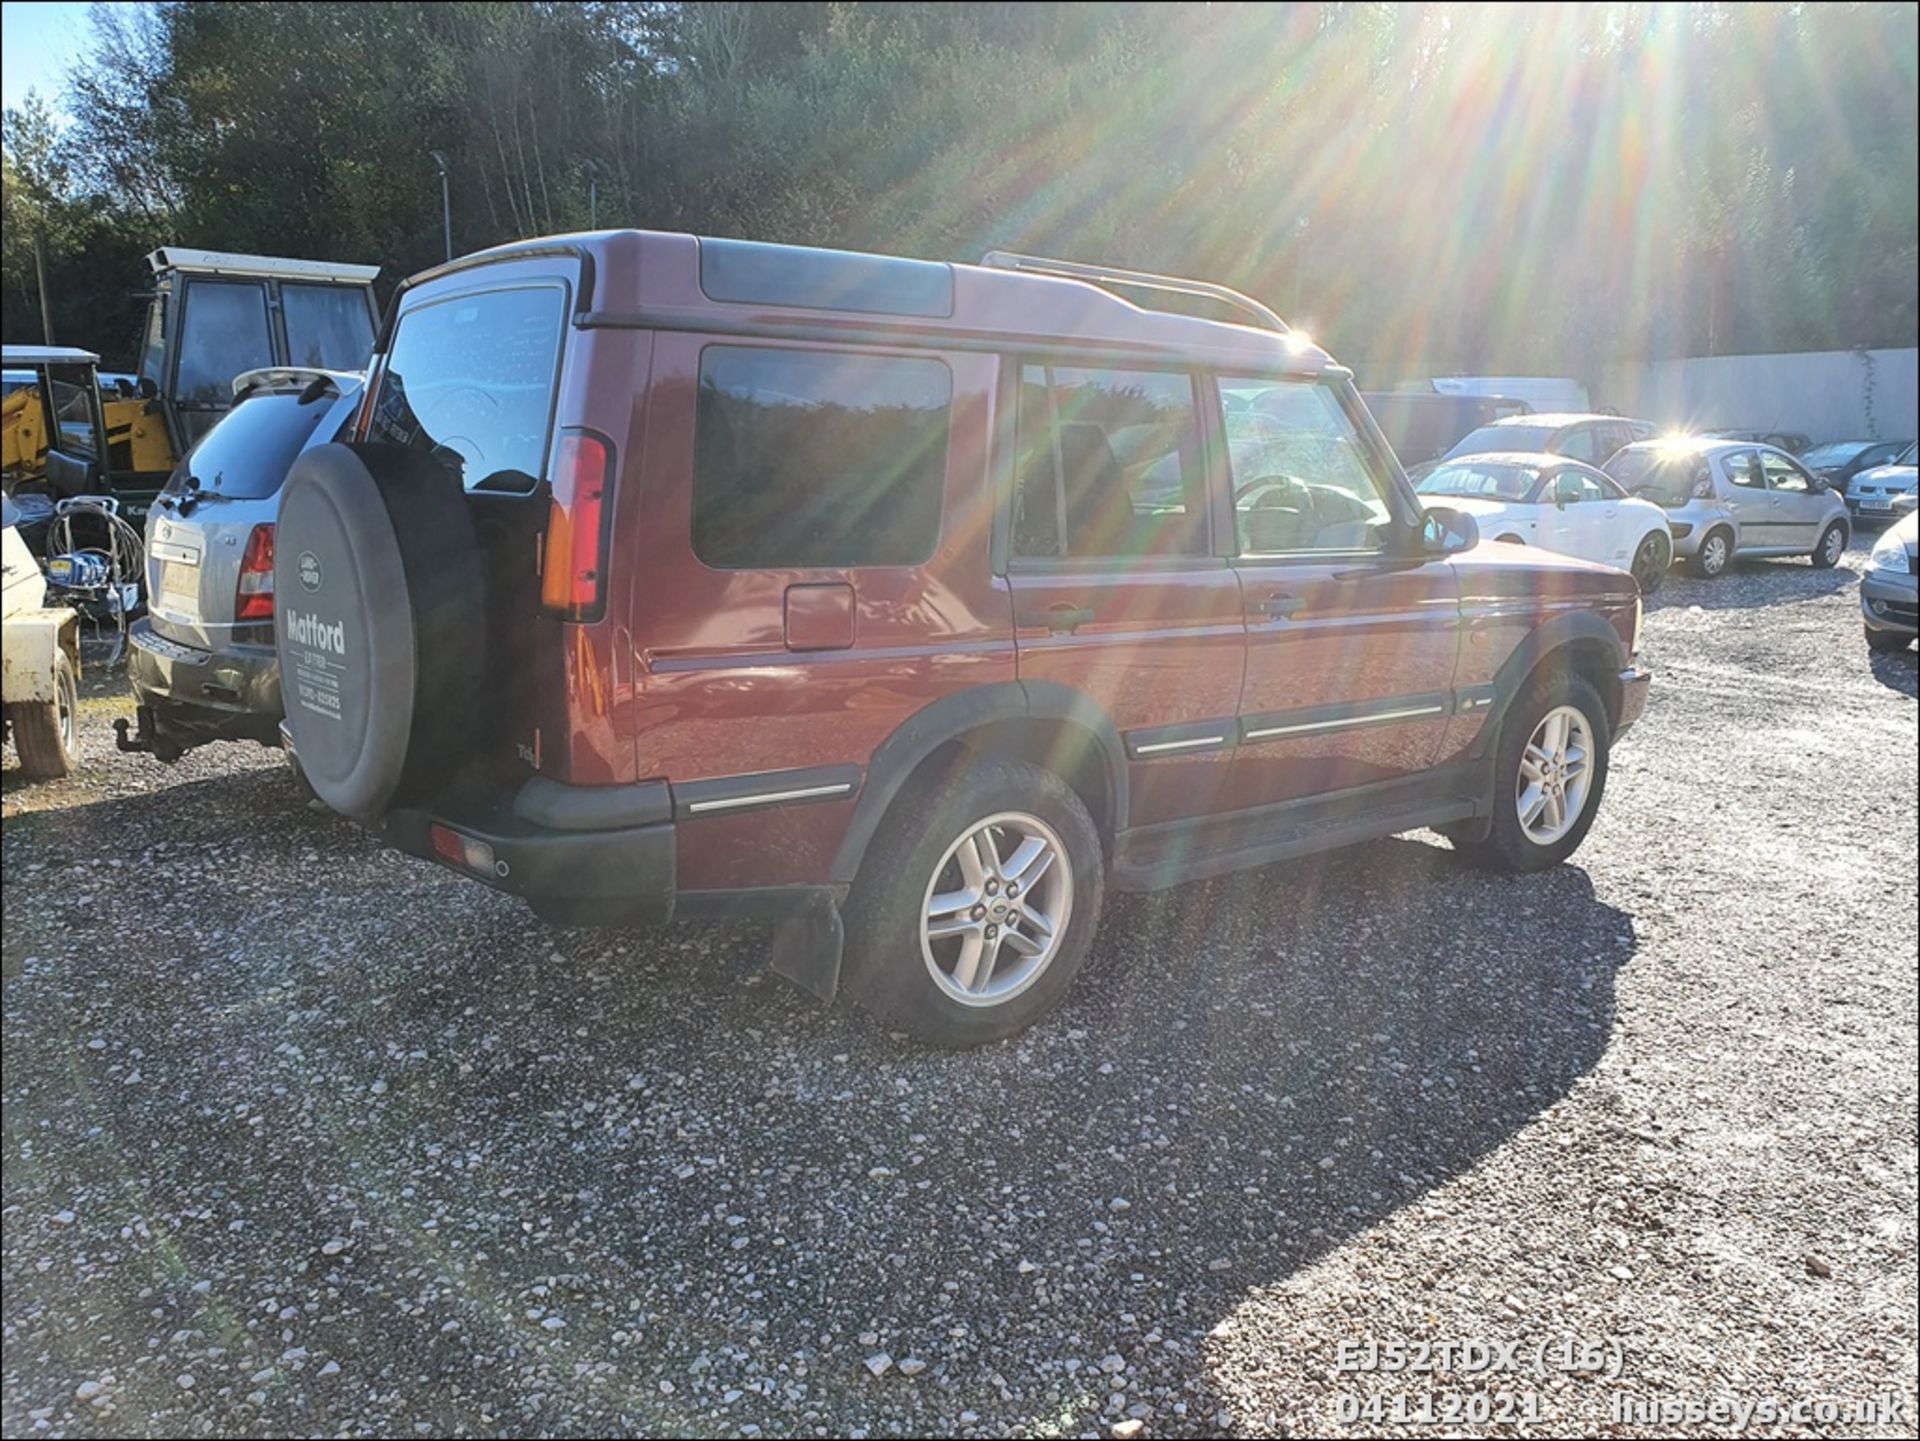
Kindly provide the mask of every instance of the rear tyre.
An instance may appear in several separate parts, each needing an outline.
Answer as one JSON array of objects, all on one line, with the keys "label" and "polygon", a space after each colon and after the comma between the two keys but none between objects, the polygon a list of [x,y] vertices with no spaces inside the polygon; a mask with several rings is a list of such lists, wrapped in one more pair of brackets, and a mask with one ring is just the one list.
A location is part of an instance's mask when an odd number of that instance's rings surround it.
[{"label": "rear tyre", "polygon": [[1837,521],[1830,524],[1823,533],[1810,558],[1814,569],[1829,569],[1837,565],[1845,551],[1847,540],[1847,531],[1844,525]]},{"label": "rear tyre", "polygon": [[1501,543],[1517,545],[1524,545],[1523,539],[1519,536],[1511,534],[1504,534],[1495,538],[1495,543]]},{"label": "rear tyre", "polygon": [[1716,579],[1723,575],[1733,560],[1735,545],[1732,533],[1724,527],[1716,527],[1704,537],[1698,550],[1689,561],[1689,568],[1695,576],[1708,579]]},{"label": "rear tyre", "polygon": [[1087,957],[1105,893],[1100,838],[1084,803],[1057,775],[1024,761],[992,761],[956,768],[911,788],[897,799],[872,841],[845,913],[849,988],[866,1010],[928,1044],[958,1049],[1004,1038],[1026,1029],[1060,1002]]},{"label": "rear tyre", "polygon": [[1594,687],[1582,677],[1557,669],[1530,681],[1504,718],[1496,749],[1491,823],[1485,840],[1453,843],[1470,863],[1507,873],[1529,873],[1555,867],[1577,850],[1591,827],[1603,795],[1608,771],[1610,724],[1607,709]]},{"label": "rear tyre", "polygon": [[22,773],[31,779],[55,779],[68,775],[78,762],[77,723],[77,683],[73,666],[64,650],[56,649],[53,701],[18,703],[8,708]]},{"label": "rear tyre", "polygon": [[1671,543],[1667,536],[1656,532],[1645,537],[1636,552],[1632,565],[1632,572],[1643,596],[1650,596],[1658,592],[1663,585],[1672,559]]},{"label": "rear tyre", "polygon": [[1863,627],[1866,642],[1870,650],[1879,653],[1896,653],[1905,651],[1909,645],[1913,643],[1913,637],[1895,632],[1880,631],[1870,627]]}]

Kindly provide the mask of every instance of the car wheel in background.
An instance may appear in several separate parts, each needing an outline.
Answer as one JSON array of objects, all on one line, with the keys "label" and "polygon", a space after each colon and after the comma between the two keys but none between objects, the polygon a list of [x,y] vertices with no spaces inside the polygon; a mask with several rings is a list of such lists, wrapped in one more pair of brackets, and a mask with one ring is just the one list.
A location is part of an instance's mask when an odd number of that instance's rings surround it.
[{"label": "car wheel in background", "polygon": [[1723,574],[1731,563],[1734,553],[1734,542],[1731,532],[1724,527],[1716,527],[1704,537],[1698,550],[1689,563],[1693,575],[1714,580]]},{"label": "car wheel in background", "polygon": [[1836,521],[1827,527],[1811,555],[1812,566],[1817,569],[1829,569],[1836,565],[1844,553],[1847,541],[1847,531],[1844,525]]},{"label": "car wheel in background", "polygon": [[1104,888],[1101,841],[1084,803],[1057,775],[1026,762],[1000,761],[958,767],[902,792],[874,837],[846,910],[849,986],[864,1008],[926,1043],[965,1048],[1018,1033],[1055,1007],[1084,963],[1100,913]]},{"label": "car wheel in background", "polygon": [[1671,542],[1666,535],[1656,532],[1645,537],[1636,551],[1631,572],[1638,583],[1643,595],[1653,595],[1663,586],[1672,558]]},{"label": "car wheel in background", "polygon": [[1501,543],[1517,545],[1525,545],[1524,541],[1519,535],[1510,534],[1503,534],[1495,538],[1496,543]]},{"label": "car wheel in background", "polygon": [[64,649],[55,648],[54,699],[43,702],[15,703],[7,708],[22,772],[32,779],[54,779],[68,775],[78,762],[77,719],[77,683],[73,665]]},{"label": "car wheel in background", "polygon": [[1899,632],[1881,631],[1868,626],[1863,629],[1867,644],[1872,651],[1879,653],[1897,653],[1906,650],[1913,642],[1914,638]]},{"label": "car wheel in background", "polygon": [[1557,666],[1530,681],[1504,716],[1496,747],[1492,821],[1485,840],[1453,843],[1471,863],[1518,874],[1548,869],[1567,859],[1583,841],[1595,818],[1607,777],[1611,725],[1605,704],[1590,682]]}]

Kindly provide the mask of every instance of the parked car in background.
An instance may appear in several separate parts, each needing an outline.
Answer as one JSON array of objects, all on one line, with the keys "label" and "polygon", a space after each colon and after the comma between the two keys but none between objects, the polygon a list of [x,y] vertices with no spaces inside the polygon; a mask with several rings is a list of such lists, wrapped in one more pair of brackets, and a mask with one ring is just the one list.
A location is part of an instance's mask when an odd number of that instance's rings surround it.
[{"label": "parked car in background", "polygon": [[1912,509],[1917,488],[1920,484],[1920,447],[1910,443],[1903,452],[1887,464],[1857,473],[1850,482],[1846,494],[1846,506],[1857,519],[1869,521],[1889,520]]},{"label": "parked car in background", "polygon": [[1604,469],[1629,494],[1652,502],[1666,512],[1676,554],[1687,560],[1695,575],[1710,578],[1722,575],[1737,555],[1770,556],[1806,554],[1816,568],[1832,568],[1844,552],[1852,532],[1846,506],[1838,493],[1785,452],[1769,446],[1701,437],[1671,437],[1634,443],[1613,457]]},{"label": "parked car in background", "polygon": [[1442,462],[1417,484],[1423,501],[1438,497],[1475,518],[1482,535],[1498,542],[1525,544],[1630,571],[1644,595],[1659,591],[1674,556],[1668,520],[1660,506],[1627,495],[1610,477],[1595,468],[1548,453],[1491,453]]},{"label": "parked car in background", "polygon": [[77,613],[67,606],[47,606],[47,577],[19,531],[19,512],[11,496],[0,495],[0,561],[5,565],[0,618],[0,700],[4,705],[4,727],[15,745],[22,772],[32,779],[53,779],[68,774],[78,760],[77,721],[77,681],[80,670]]},{"label": "parked car in background", "polygon": [[1920,513],[1909,511],[1906,516],[1883,532],[1872,549],[1861,587],[1861,602],[1866,641],[1873,651],[1902,651],[1920,635]]},{"label": "parked car in background", "polygon": [[1889,464],[1912,445],[1911,441],[1871,441],[1852,440],[1827,442],[1796,453],[1801,463],[1844,495],[1854,475],[1862,471]]},{"label": "parked car in background", "polygon": [[1450,447],[1443,459],[1451,460],[1474,454],[1547,452],[1599,467],[1623,446],[1652,436],[1655,429],[1651,422],[1600,414],[1548,413],[1510,416],[1478,428]]},{"label": "parked car in background", "polygon": [[1363,392],[1362,400],[1404,467],[1417,466],[1441,456],[1460,439],[1477,428],[1506,416],[1530,413],[1532,408],[1526,401],[1507,397],[1472,395],[1449,395],[1433,392]]},{"label": "parked car in background", "polygon": [[1702,438],[1713,439],[1738,440],[1764,444],[1797,456],[1810,447],[1812,443],[1811,438],[1803,433],[1746,429],[1727,429],[1718,428],[1693,431]]},{"label": "parked car in background", "polygon": [[1429,382],[1435,392],[1450,395],[1480,395],[1525,400],[1532,410],[1584,413],[1592,407],[1586,387],[1576,379],[1567,377],[1500,375],[1433,377]]},{"label": "parked car in background", "polygon": [[295,367],[249,371],[233,379],[235,403],[193,447],[161,492],[146,521],[148,615],[134,623],[129,635],[128,673],[136,701],[136,720],[115,722],[121,749],[148,751],[169,763],[196,746],[217,740],[247,740],[278,747],[283,706],[273,634],[275,531],[282,484],[295,457],[307,447],[331,442],[345,433],[362,388],[360,375]]},{"label": "parked car in background", "polygon": [[[972,266],[623,230],[510,244],[435,268],[399,289],[352,444],[313,447],[294,463],[278,516],[276,623],[291,740],[314,792],[400,849],[512,894],[561,923],[638,924],[697,914],[776,918],[773,969],[828,999],[842,984],[887,1023],[938,1045],[970,1045],[1019,1032],[1058,1003],[1085,959],[1107,889],[1150,889],[1436,824],[1473,861],[1514,873],[1546,869],[1573,852],[1596,817],[1612,740],[1643,711],[1639,593],[1626,574],[1523,547],[1480,545],[1470,515],[1422,505],[1363,413],[1348,372],[1254,300],[1197,282],[997,253]],[[1234,326],[1140,307],[1103,287],[1210,295],[1250,318]]]}]

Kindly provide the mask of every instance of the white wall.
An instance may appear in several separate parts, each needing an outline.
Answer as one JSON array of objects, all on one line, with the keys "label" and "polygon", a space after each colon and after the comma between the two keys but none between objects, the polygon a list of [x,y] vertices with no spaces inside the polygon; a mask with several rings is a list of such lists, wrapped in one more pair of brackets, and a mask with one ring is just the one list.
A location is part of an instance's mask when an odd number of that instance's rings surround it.
[{"label": "white wall", "polygon": [[1668,427],[1758,429],[1801,432],[1818,441],[1843,439],[1912,439],[1920,434],[1920,352],[1911,348],[1680,359],[1609,366],[1592,393],[1597,404]]}]

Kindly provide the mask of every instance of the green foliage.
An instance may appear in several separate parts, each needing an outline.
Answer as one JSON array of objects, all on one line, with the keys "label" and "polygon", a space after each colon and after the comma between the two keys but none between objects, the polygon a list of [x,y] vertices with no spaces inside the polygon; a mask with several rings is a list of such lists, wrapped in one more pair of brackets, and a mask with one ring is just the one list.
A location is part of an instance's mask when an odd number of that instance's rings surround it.
[{"label": "green foliage", "polygon": [[594,189],[600,225],[643,225],[963,260],[997,245],[1209,276],[1244,286],[1352,358],[1391,364],[1589,373],[1608,357],[1914,343],[1916,331],[1916,41],[1911,9],[1898,4],[1446,7],[1345,3],[1291,5],[739,3],[388,3],[287,5],[179,1],[96,10],[97,50],[73,83],[71,130],[55,139],[43,118],[8,117],[4,294],[8,335],[37,331],[24,236],[48,235],[64,336],[115,345],[75,326],[144,277],[104,270],[108,236],[381,263],[389,282],[441,258],[438,149],[449,159],[456,250],[588,225]]}]

